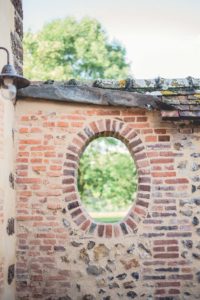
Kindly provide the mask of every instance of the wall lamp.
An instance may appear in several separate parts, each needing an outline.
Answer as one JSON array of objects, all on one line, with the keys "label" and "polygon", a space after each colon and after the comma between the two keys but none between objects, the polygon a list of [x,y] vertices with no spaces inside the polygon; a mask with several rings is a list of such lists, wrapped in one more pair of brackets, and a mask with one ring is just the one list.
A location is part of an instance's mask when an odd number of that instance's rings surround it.
[{"label": "wall lamp", "polygon": [[6,52],[7,56],[7,64],[3,67],[1,72],[0,75],[0,87],[8,90],[9,94],[9,96],[7,96],[3,95],[4,98],[14,100],[16,97],[17,89],[25,88],[26,87],[30,85],[30,81],[20,75],[18,75],[13,65],[10,64],[10,58],[9,51],[4,47],[0,47],[0,50],[2,50]]}]

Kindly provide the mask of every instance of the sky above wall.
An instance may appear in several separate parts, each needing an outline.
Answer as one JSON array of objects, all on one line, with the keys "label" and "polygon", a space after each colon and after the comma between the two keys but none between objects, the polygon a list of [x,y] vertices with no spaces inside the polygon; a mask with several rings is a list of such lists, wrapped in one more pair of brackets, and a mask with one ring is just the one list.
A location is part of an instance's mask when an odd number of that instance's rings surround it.
[{"label": "sky above wall", "polygon": [[24,12],[24,31],[28,30],[37,31],[46,23],[56,18],[63,18],[69,16],[75,16],[78,20],[85,16],[89,16],[98,19],[102,24],[111,39],[116,39],[120,41],[127,50],[127,60],[132,64],[132,76],[136,78],[153,78],[159,76],[167,78],[192,76],[200,78],[200,0],[100,0],[102,1],[93,0],[23,0]]}]

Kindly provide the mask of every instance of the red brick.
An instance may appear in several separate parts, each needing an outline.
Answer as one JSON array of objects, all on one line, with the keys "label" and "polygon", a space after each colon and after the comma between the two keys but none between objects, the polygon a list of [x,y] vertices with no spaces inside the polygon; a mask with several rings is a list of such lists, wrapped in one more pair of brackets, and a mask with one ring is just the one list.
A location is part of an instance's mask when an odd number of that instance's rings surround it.
[{"label": "red brick", "polygon": [[164,252],[165,251],[165,247],[154,247],[153,250],[155,252]]},{"label": "red brick", "polygon": [[136,223],[129,218],[124,222],[134,231],[135,230],[137,226]]},{"label": "red brick", "polygon": [[116,238],[120,236],[120,230],[119,225],[113,225],[114,233],[114,235]]},{"label": "red brick", "polygon": [[19,221],[42,221],[43,220],[43,216],[37,216],[29,215],[31,216],[25,215],[20,215],[22,216],[18,216],[15,218]]},{"label": "red brick", "polygon": [[152,172],[152,176],[155,177],[162,177],[160,178],[165,177],[175,177],[176,176],[176,172]]},{"label": "red brick", "polygon": [[189,183],[189,180],[186,178],[176,178],[174,179],[167,179],[166,178],[165,183],[170,184],[182,184]]},{"label": "red brick", "polygon": [[106,237],[107,238],[111,238],[112,236],[112,225],[105,225]]},{"label": "red brick", "polygon": [[150,162],[153,164],[160,164],[163,165],[161,164],[173,163],[174,161],[174,159],[170,158],[165,158],[167,159],[163,158],[159,158],[155,159],[151,159]]},{"label": "red brick", "polygon": [[121,115],[124,116],[133,116],[131,115],[138,116],[142,116],[146,114],[146,111],[141,109],[129,108],[127,109],[122,109],[121,111]]},{"label": "red brick", "polygon": [[103,237],[104,231],[105,226],[100,224],[99,223],[98,227],[97,231],[98,229],[98,235],[99,237]]},{"label": "red brick", "polygon": [[86,230],[88,229],[91,223],[91,221],[89,220],[87,220],[82,224],[81,229],[85,231]]},{"label": "red brick", "polygon": [[19,131],[19,133],[28,133],[29,132],[29,128],[20,128]]},{"label": "red brick", "polygon": [[161,295],[165,294],[166,290],[164,289],[158,289],[155,291],[155,295]]},{"label": "red brick", "polygon": [[37,146],[33,146],[31,147],[31,151],[41,151],[50,150],[54,150],[55,147],[53,146],[44,145],[41,145]]},{"label": "red brick", "polygon": [[124,117],[124,122],[135,122],[135,117]]},{"label": "red brick", "polygon": [[29,184],[36,183],[40,183],[43,181],[39,178],[17,178],[16,181],[18,183],[24,183]]},{"label": "red brick", "polygon": [[162,135],[158,136],[158,141],[161,142],[169,142],[170,140],[170,136],[168,135]]},{"label": "red brick", "polygon": [[70,125],[72,127],[79,128],[83,127],[83,123],[81,122],[71,122]]},{"label": "red brick", "polygon": [[179,247],[177,246],[169,246],[171,247],[167,247],[167,251],[170,252],[178,252],[179,251]]},{"label": "red brick", "polygon": [[33,145],[40,144],[43,142],[39,139],[23,139],[25,140],[20,140],[19,143],[22,144]]},{"label": "red brick", "polygon": [[166,134],[166,129],[160,128],[162,129],[154,129],[154,132],[157,134]]},{"label": "red brick", "polygon": [[46,166],[34,166],[33,165],[32,170],[37,172],[38,171],[46,171]]},{"label": "red brick", "polygon": [[55,127],[55,122],[44,122],[43,125],[43,127]]},{"label": "red brick", "polygon": [[158,253],[160,254],[156,254],[155,253],[154,258],[158,259],[157,258],[163,259],[172,258],[178,258],[179,256],[179,254],[177,253]]},{"label": "red brick", "polygon": [[29,121],[30,120],[29,116],[23,115],[25,116],[21,116],[20,120],[23,121]]},{"label": "red brick", "polygon": [[44,152],[44,156],[47,157],[56,157],[56,153],[54,152]]},{"label": "red brick", "polygon": [[42,129],[37,127],[32,127],[30,130],[31,133],[41,133],[42,131]]},{"label": "red brick", "polygon": [[143,117],[140,116],[138,117],[137,118],[137,122],[147,122],[148,118],[147,120],[147,117],[141,116]]},{"label": "red brick", "polygon": [[[58,127],[65,127],[65,128],[69,126],[69,123],[65,122],[57,122],[56,125]],[[81,124],[82,124],[82,123],[81,122]]]},{"label": "red brick", "polygon": [[170,294],[175,294],[173,295],[180,294],[180,290],[176,289],[169,289],[168,292]]},{"label": "red brick", "polygon": [[156,285],[158,287],[179,287],[181,285],[180,282],[172,281],[173,282],[168,281],[170,282],[164,281],[160,282],[157,282]]},{"label": "red brick", "polygon": [[98,131],[99,131],[97,126],[95,122],[92,122],[90,125],[91,128],[94,133],[98,133]]},{"label": "red brick", "polygon": [[149,135],[151,136],[145,136],[145,142],[157,142],[157,136],[153,135]]}]

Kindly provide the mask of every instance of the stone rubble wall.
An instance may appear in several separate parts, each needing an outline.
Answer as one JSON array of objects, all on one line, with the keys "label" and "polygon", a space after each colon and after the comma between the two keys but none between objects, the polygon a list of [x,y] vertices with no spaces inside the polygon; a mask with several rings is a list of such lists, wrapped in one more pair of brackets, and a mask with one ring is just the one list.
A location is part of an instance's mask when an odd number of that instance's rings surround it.
[{"label": "stone rubble wall", "polygon": [[[14,65],[18,73],[21,74],[23,73],[22,69],[23,57],[23,49],[22,45],[23,33],[23,21],[22,0],[0,0],[0,33],[1,39],[0,46],[5,47],[9,50],[11,63]],[[1,50],[0,55],[0,71],[6,63],[6,55]]]},{"label": "stone rubble wall", "polygon": [[[15,127],[17,215],[17,234],[16,299],[88,300],[97,299],[146,299],[151,300],[200,299],[200,245],[199,241],[200,229],[199,223],[200,205],[200,155],[199,151],[200,127],[192,123],[163,121],[159,111],[149,112],[144,109],[74,104],[44,100],[35,100],[27,99],[17,101]],[[121,139],[126,143],[136,162],[139,176],[138,196],[127,216],[118,224],[103,224],[95,223],[86,212],[78,195],[76,183],[78,160],[86,144],[98,135],[103,136],[113,135]]]},{"label": "stone rubble wall", "polygon": [[23,17],[22,0],[11,0],[14,10],[14,31],[13,29],[10,33],[11,45],[13,56],[14,65],[18,74],[23,74],[23,48],[22,44],[23,36]]}]

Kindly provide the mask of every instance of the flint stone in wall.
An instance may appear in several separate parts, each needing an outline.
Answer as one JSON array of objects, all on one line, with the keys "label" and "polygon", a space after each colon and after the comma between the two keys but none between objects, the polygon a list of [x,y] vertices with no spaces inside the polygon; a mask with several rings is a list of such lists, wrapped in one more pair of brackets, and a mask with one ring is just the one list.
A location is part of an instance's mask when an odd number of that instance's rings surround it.
[{"label": "flint stone in wall", "polygon": [[192,193],[196,192],[196,188],[197,189],[195,185],[192,185]]},{"label": "flint stone in wall", "polygon": [[188,255],[188,251],[183,251],[181,254],[181,255],[183,258],[187,258]]},{"label": "flint stone in wall", "polygon": [[71,225],[70,224],[67,219],[62,218],[64,219],[61,221],[63,221],[63,225],[67,228]]},{"label": "flint stone in wall", "polygon": [[128,297],[132,299],[136,298],[137,296],[137,294],[133,291],[129,291],[127,294]]},{"label": "flint stone in wall", "polygon": [[88,295],[84,295],[82,299],[83,300],[95,300],[96,298],[92,295],[90,294],[86,294]]},{"label": "flint stone in wall", "polygon": [[100,289],[98,293],[101,294],[105,294],[107,292],[105,290],[101,289]]},{"label": "flint stone in wall", "polygon": [[132,254],[134,252],[135,246],[133,243],[127,250],[128,255],[129,254]]},{"label": "flint stone in wall", "polygon": [[200,283],[200,272],[199,270],[196,274],[198,283]]},{"label": "flint stone in wall", "polygon": [[185,247],[189,249],[193,247],[193,241],[191,240],[186,240],[182,241],[182,242],[184,246]]},{"label": "flint stone in wall", "polygon": [[192,177],[192,181],[196,182],[200,182],[200,176],[197,175],[197,176]]},{"label": "flint stone in wall", "polygon": [[126,261],[126,260],[121,259],[120,261],[126,270],[130,270],[128,269],[139,267],[139,261],[137,259],[133,258],[131,259]]},{"label": "flint stone in wall", "polygon": [[174,145],[174,149],[177,150],[181,150],[183,147],[184,146],[180,143],[175,143]]},{"label": "flint stone in wall", "polygon": [[97,283],[97,287],[102,288],[103,288],[107,287],[107,283],[105,279],[103,278],[98,280],[97,279],[96,285]]},{"label": "flint stone in wall", "polygon": [[127,274],[125,273],[123,273],[118,275],[115,277],[119,280],[124,280],[127,276]]},{"label": "flint stone in wall", "polygon": [[54,246],[54,251],[64,252],[66,250],[65,247],[61,246]]},{"label": "flint stone in wall", "polygon": [[185,211],[181,210],[180,212],[181,214],[188,217],[192,216],[193,213],[192,210],[188,209],[189,210],[183,210]]},{"label": "flint stone in wall", "polygon": [[191,170],[194,172],[199,170],[200,169],[200,165],[196,163],[193,163],[191,167]]},{"label": "flint stone in wall", "polygon": [[93,251],[94,251],[94,258],[97,262],[98,261],[103,258],[108,256],[109,254],[109,249],[103,244],[99,244],[99,245],[95,247]]},{"label": "flint stone in wall", "polygon": [[128,281],[123,283],[123,287],[126,289],[131,289],[136,287],[135,283],[133,282],[135,281]]},{"label": "flint stone in wall", "polygon": [[90,250],[95,246],[95,242],[93,241],[89,241],[87,245],[87,249]]},{"label": "flint stone in wall", "polygon": [[189,204],[193,204],[194,201],[190,199],[181,199],[179,202],[181,207],[182,206]]},{"label": "flint stone in wall", "polygon": [[112,276],[108,276],[108,280],[111,281],[115,278],[111,275]]},{"label": "flint stone in wall", "polygon": [[116,270],[116,266],[114,262],[115,261],[108,260],[108,262],[106,266],[106,270],[112,273],[113,272]]},{"label": "flint stone in wall", "polygon": [[77,242],[76,241],[72,241],[71,243],[73,247],[78,247],[82,245],[83,245],[83,243]]},{"label": "flint stone in wall", "polygon": [[101,267],[99,267],[95,265],[89,265],[86,270],[88,271],[86,272],[90,275],[98,276],[102,274],[102,273],[106,271]]},{"label": "flint stone in wall", "polygon": [[131,273],[131,276],[136,280],[140,279],[139,278],[139,273],[138,272],[135,272]]},{"label": "flint stone in wall", "polygon": [[143,252],[149,256],[152,256],[152,254],[150,250],[146,247],[143,245],[145,244],[139,243],[138,246],[139,249],[143,251]]},{"label": "flint stone in wall", "polygon": [[109,284],[109,289],[119,288],[120,287],[118,283],[117,282],[113,282]]},{"label": "flint stone in wall", "polygon": [[187,161],[185,160],[186,161],[182,161],[178,163],[177,168],[181,169],[185,169],[187,165]]},{"label": "flint stone in wall", "polygon": [[193,199],[194,203],[198,206],[200,205],[200,198],[197,198]]},{"label": "flint stone in wall", "polygon": [[191,157],[198,158],[200,157],[200,153],[193,153],[192,152]]},{"label": "flint stone in wall", "polygon": [[192,256],[196,259],[200,260],[200,254],[194,253],[192,253]]},{"label": "flint stone in wall", "polygon": [[193,218],[192,224],[195,226],[199,225],[199,220],[195,215]]},{"label": "flint stone in wall", "polygon": [[79,255],[79,259],[86,263],[87,265],[90,261],[90,259],[88,254],[85,248],[82,248],[80,251]]}]

